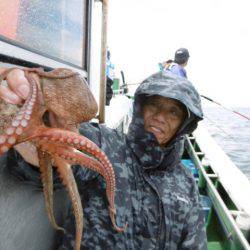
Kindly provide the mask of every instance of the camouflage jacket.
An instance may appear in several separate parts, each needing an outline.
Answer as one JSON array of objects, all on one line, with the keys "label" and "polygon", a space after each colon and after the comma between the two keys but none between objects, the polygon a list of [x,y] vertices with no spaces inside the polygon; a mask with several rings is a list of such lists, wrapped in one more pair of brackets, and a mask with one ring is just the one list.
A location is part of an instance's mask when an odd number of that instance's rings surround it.
[{"label": "camouflage jacket", "polygon": [[[114,129],[110,129],[102,125],[85,123],[80,126],[80,133],[92,140],[105,152],[113,165],[116,177],[116,185],[115,202],[117,211],[116,220],[118,226],[123,227],[127,222],[128,226],[125,232],[121,233],[116,232],[112,227],[109,215],[105,189],[105,181],[100,175],[90,170],[75,166],[74,171],[82,201],[84,212],[84,229],[81,249],[165,249],[169,250],[182,249],[206,249],[206,238],[203,214],[201,210],[197,188],[193,178],[180,162],[179,149],[179,142],[184,134],[192,132],[195,128],[202,115],[199,96],[190,82],[185,79],[169,75],[165,72],[159,72],[146,79],[138,88],[135,94],[133,117],[127,136]],[[179,100],[186,106],[189,114],[176,136],[165,148],[159,147],[155,137],[144,130],[140,102],[145,95],[159,95]],[[65,227],[66,233],[61,241],[59,249],[73,249],[75,236],[75,230],[74,217],[71,209],[69,209]],[[37,181],[40,177],[34,177],[34,173],[27,173],[27,165],[16,152],[17,159],[16,165],[20,175],[23,170],[27,178]]]}]

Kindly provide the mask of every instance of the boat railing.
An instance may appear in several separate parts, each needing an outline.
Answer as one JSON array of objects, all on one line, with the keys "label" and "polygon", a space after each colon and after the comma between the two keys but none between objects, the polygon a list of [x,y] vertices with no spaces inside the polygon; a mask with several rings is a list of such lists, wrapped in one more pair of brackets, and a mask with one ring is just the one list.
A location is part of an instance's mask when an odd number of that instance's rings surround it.
[{"label": "boat railing", "polygon": [[[207,194],[210,198],[212,202],[213,206],[219,220],[220,220],[220,224],[224,232],[225,236],[228,240],[232,241],[237,238],[240,243],[241,249],[250,250],[250,246],[245,236],[245,235],[249,235],[249,232],[244,232],[239,227],[235,219],[245,213],[242,211],[237,210],[236,205],[234,210],[230,210],[226,205],[223,199],[218,191],[218,184],[220,181],[219,176],[215,172],[211,171],[209,164],[205,159],[206,156],[204,152],[201,151],[196,139],[195,134],[190,136],[186,136],[187,149],[188,153],[198,169],[199,173],[199,180],[198,184],[200,189],[205,188]],[[232,249],[238,249],[237,247]]]}]

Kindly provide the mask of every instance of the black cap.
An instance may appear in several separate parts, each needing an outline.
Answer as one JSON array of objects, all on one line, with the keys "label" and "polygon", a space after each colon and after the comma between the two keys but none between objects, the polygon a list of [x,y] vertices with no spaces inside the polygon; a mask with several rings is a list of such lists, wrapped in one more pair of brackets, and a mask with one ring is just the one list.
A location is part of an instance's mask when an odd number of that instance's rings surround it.
[{"label": "black cap", "polygon": [[175,53],[175,62],[179,64],[183,64],[187,62],[189,58],[190,57],[189,52],[186,48],[182,48],[178,49]]}]

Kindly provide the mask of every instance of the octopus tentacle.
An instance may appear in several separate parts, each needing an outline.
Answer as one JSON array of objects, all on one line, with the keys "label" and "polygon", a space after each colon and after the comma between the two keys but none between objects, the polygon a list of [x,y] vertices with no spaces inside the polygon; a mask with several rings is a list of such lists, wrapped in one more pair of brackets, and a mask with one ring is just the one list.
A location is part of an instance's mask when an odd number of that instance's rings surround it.
[{"label": "octopus tentacle", "polygon": [[35,81],[31,81],[30,84],[30,91],[29,95],[21,109],[20,109],[14,117],[10,125],[5,129],[4,134],[0,135],[0,156],[6,152],[12,147],[16,144],[21,142],[19,139],[22,134],[26,131],[29,126],[31,118],[31,114],[32,114],[37,101],[38,89],[37,84]]},{"label": "octopus tentacle", "polygon": [[112,185],[111,179],[108,173],[103,168],[102,164],[96,160],[92,158],[77,150],[75,150],[75,151],[66,155],[62,155],[60,156],[68,160],[73,164],[79,164],[84,166],[85,167],[89,167],[94,165],[93,171],[94,170],[98,172],[105,178],[106,182],[106,191],[107,197],[110,203],[109,210],[111,221],[113,226],[116,231],[121,232],[125,231],[127,227],[127,222],[124,227],[117,227],[115,218],[116,212],[114,202],[113,200],[115,189]]},{"label": "octopus tentacle", "polygon": [[[105,170],[105,172],[104,170],[105,175],[103,175],[106,180],[107,186],[106,190],[108,199],[109,201],[109,208],[110,216],[114,229],[119,232],[123,232],[127,228],[127,224],[123,227],[122,228],[117,226],[116,224],[115,217],[116,213],[114,197],[115,193],[115,188],[116,186],[114,170],[113,171],[112,165],[103,151],[94,143],[85,137],[83,136],[70,131],[64,131],[64,134],[63,134],[58,131],[60,133],[56,133],[52,136],[53,140],[56,140],[56,138],[59,138],[60,142],[69,145],[73,147],[84,151],[94,156],[103,166]],[[65,136],[65,140],[63,140],[64,135]],[[79,162],[78,162],[76,163],[83,164]]]},{"label": "octopus tentacle", "polygon": [[39,142],[41,150],[48,153],[52,155],[58,155],[68,161],[74,163],[76,163],[76,156],[78,160],[80,156],[81,157],[82,157],[80,164],[81,164],[92,170],[97,172],[103,176],[107,176],[107,174],[104,169],[100,162],[99,162],[95,159],[73,148],[66,145],[60,145],[53,141],[48,142],[48,140],[46,139],[40,138]]},{"label": "octopus tentacle", "polygon": [[85,137],[74,132],[61,129],[57,128],[53,128],[39,127],[27,140],[38,138],[46,139],[49,141],[51,141],[59,143],[63,145],[68,145],[80,150],[84,150],[83,151],[92,155],[102,164],[109,177],[109,180],[111,184],[109,191],[108,189],[110,200],[109,198],[110,205],[114,203],[115,175],[112,166],[104,152],[94,143]]},{"label": "octopus tentacle", "polygon": [[73,164],[79,164],[91,169],[99,173],[105,178],[107,187],[106,188],[107,197],[109,201],[110,202],[108,203],[113,202],[110,206],[109,208],[112,225],[113,225],[114,229],[120,232],[124,231],[126,229],[127,225],[121,228],[116,225],[115,216],[115,207],[114,202],[110,199],[113,199],[115,190],[115,187],[111,181],[110,175],[108,174],[106,170],[100,162],[91,157],[84,154],[84,153],[77,150],[73,148],[65,146],[56,146],[51,143],[50,145],[47,143],[42,146],[42,150],[45,150],[50,153],[58,155]]},{"label": "octopus tentacle", "polygon": [[[51,141],[57,142],[64,145],[68,145],[88,153],[95,157],[95,158],[103,164],[105,169],[109,171],[110,175],[113,179],[115,181],[115,175],[111,164],[104,152],[93,142],[87,138],[74,132],[58,128],[51,128],[41,127],[35,130],[33,134],[33,135],[26,139],[31,139],[40,137],[41,138],[46,139],[46,138]],[[113,186],[115,186],[115,182],[114,184]]]},{"label": "octopus tentacle", "polygon": [[72,204],[73,210],[75,215],[76,225],[75,248],[76,250],[80,250],[82,236],[83,228],[83,211],[80,197],[76,183],[71,168],[70,164],[69,164],[59,157],[54,155],[53,158],[59,174],[69,194]]},{"label": "octopus tentacle", "polygon": [[49,154],[43,151],[41,151],[38,147],[37,152],[38,150],[39,165],[39,169],[41,173],[41,177],[43,185],[44,196],[45,198],[45,204],[48,216],[51,223],[53,227],[57,230],[65,231],[64,228],[58,226],[55,219],[53,211],[53,182],[52,169],[51,158]]},{"label": "octopus tentacle", "polygon": [[117,227],[115,218],[116,212],[113,198],[114,198],[115,187],[111,181],[110,175],[108,174],[100,163],[94,159],[85,155],[85,154],[79,151],[75,150],[75,151],[66,155],[61,155],[61,157],[63,157],[67,159],[73,164],[79,164],[85,166],[83,167],[88,167],[92,165],[94,165],[95,169],[92,169],[100,173],[105,179],[106,181],[106,191],[109,202],[110,203],[109,210],[111,221],[113,226],[116,231],[121,232],[125,231],[127,227],[127,222],[124,227]]}]

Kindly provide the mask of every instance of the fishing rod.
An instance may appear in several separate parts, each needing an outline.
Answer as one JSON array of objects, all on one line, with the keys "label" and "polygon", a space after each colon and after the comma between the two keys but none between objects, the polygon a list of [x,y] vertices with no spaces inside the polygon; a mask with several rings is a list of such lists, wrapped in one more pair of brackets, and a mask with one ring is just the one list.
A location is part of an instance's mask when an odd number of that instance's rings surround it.
[{"label": "fishing rod", "polygon": [[[247,116],[237,111],[230,108],[226,107],[220,103],[214,100],[213,99],[203,95],[199,95],[202,97],[211,102],[216,104],[220,106],[226,110],[227,110],[236,114],[250,121],[250,117]],[[135,85],[139,85],[139,83],[126,84],[125,82],[124,73],[122,70],[121,72],[123,83],[124,85],[128,86]],[[131,96],[127,95],[128,98],[133,99],[133,96]]]},{"label": "fishing rod", "polygon": [[226,110],[230,111],[238,115],[239,115],[244,118],[248,120],[250,120],[250,118],[247,116],[237,111],[230,108],[226,107],[218,102],[206,96],[202,95],[199,95],[202,97],[208,100],[209,101],[214,103],[220,106]]},{"label": "fishing rod", "polygon": [[139,85],[141,83],[130,83],[132,84],[127,84],[128,86],[133,85]]}]

